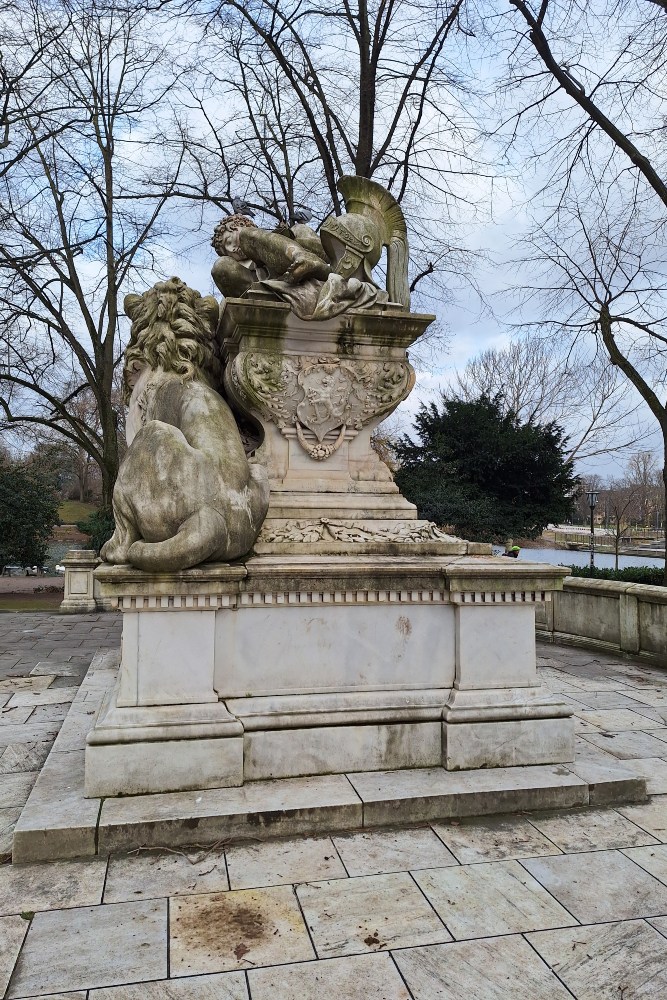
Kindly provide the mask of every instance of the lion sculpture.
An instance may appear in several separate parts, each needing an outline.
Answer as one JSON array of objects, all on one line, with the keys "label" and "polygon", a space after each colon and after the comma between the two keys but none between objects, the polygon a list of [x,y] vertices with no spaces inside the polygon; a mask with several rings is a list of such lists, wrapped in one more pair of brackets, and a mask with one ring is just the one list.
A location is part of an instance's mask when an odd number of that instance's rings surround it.
[{"label": "lion sculpture", "polygon": [[203,297],[176,277],[157,284],[143,295],[127,295],[123,305],[132,322],[130,342],[125,354],[124,377],[125,400],[128,404],[127,431],[128,450],[120,469],[113,496],[116,531],[100,552],[108,563],[127,563],[146,571],[177,571],[208,561],[225,561],[245,555],[252,547],[268,509],[269,489],[266,468],[248,462],[232,411],[214,387],[222,382],[217,338],[218,304],[212,296]]}]

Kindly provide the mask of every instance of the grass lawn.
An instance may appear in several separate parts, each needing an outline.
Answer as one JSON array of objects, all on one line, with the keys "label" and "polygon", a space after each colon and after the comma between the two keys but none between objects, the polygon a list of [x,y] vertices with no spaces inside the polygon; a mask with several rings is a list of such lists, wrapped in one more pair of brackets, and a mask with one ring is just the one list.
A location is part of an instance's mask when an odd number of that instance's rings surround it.
[{"label": "grass lawn", "polygon": [[66,501],[60,504],[58,513],[61,524],[75,524],[80,521],[84,520],[98,509],[98,505],[91,503],[86,503],[75,501]]},{"label": "grass lawn", "polygon": [[58,610],[64,595],[60,589],[57,593],[28,593],[0,594],[0,612],[49,611]]}]

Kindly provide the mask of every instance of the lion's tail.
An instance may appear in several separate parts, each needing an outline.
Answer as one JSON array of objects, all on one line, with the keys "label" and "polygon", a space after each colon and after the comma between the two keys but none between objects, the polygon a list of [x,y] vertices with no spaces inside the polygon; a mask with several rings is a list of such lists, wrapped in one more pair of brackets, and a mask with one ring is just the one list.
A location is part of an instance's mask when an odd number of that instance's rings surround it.
[{"label": "lion's tail", "polygon": [[228,535],[227,527],[221,514],[209,507],[204,507],[194,513],[184,521],[175,535],[161,542],[136,541],[130,547],[128,553],[128,561],[133,565],[143,570],[154,572],[172,572],[191,567],[207,560],[217,551],[223,547]]}]

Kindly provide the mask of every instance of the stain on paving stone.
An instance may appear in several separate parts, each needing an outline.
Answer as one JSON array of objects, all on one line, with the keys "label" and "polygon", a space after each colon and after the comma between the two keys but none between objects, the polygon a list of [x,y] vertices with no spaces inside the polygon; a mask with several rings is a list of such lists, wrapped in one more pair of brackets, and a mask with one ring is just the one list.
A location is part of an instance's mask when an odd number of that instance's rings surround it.
[{"label": "stain on paving stone", "polygon": [[198,972],[203,973],[313,959],[314,955],[297,902],[291,887],[280,886],[256,890],[242,890],[171,898],[170,909],[172,975],[181,976]]}]

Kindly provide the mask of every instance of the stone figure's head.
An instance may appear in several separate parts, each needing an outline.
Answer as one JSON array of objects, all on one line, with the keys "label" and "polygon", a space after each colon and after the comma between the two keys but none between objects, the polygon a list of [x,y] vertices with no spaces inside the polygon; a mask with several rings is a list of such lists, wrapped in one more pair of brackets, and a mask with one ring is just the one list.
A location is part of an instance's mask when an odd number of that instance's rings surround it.
[{"label": "stone figure's head", "polygon": [[246,216],[236,214],[227,217],[219,222],[214,229],[211,245],[219,256],[227,256],[240,261],[245,259],[245,254],[241,250],[239,242],[239,231],[244,228],[257,228],[254,222]]},{"label": "stone figure's head", "polygon": [[125,402],[129,400],[137,374],[147,367],[177,374],[184,382],[198,377],[215,388],[221,383],[222,369],[216,335],[219,312],[217,300],[212,296],[204,297],[175,276],[166,281],[157,283],[142,295],[128,294],[124,301],[125,311],[132,321],[130,341],[126,350],[123,377]]}]

